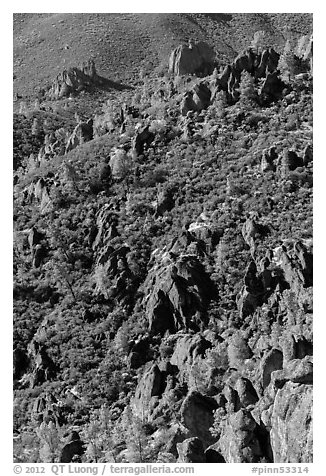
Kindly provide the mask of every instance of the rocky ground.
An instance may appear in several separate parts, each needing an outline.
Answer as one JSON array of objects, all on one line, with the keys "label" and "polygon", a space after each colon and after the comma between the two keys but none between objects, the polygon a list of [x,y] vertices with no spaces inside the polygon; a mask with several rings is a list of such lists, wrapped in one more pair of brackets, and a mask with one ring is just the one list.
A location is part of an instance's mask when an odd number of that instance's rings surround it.
[{"label": "rocky ground", "polygon": [[[312,182],[313,160],[312,129],[312,59],[311,16],[302,14],[276,15],[138,15],[133,28],[147,28],[147,37],[134,32],[141,45],[132,66],[125,55],[127,75],[109,76],[100,59],[80,56],[80,62],[68,62],[72,47],[67,42],[82,20],[89,31],[110,25],[106,38],[117,39],[116,32],[130,22],[130,15],[23,15],[15,16],[16,94],[14,121],[14,394],[14,457],[16,462],[122,462],[291,463],[312,462]],[[64,65],[49,59],[50,66],[25,73],[28,62],[44,48],[49,55],[57,52],[44,35],[47,24],[53,24],[56,32],[68,47],[62,46],[61,59],[68,55]],[[161,37],[161,50],[150,49],[153,67],[139,67],[144,45],[157,39],[149,26]],[[250,38],[238,31],[241,23],[261,31]],[[163,37],[173,26],[178,35],[163,43]],[[202,31],[202,37],[189,36],[189,25]],[[238,32],[228,50],[225,45],[235,27]]]}]

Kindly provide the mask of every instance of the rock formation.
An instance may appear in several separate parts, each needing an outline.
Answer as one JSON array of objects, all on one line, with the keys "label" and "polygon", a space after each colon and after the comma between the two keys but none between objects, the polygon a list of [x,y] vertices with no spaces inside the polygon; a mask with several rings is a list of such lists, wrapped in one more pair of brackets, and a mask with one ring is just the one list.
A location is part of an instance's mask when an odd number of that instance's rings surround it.
[{"label": "rock formation", "polygon": [[146,288],[151,290],[149,294],[146,298],[146,315],[149,321],[150,329],[153,332],[163,333],[167,330],[174,332],[180,329],[194,329],[198,330],[205,324],[205,310],[211,299],[216,299],[217,294],[203,267],[196,257],[192,255],[185,255],[175,258],[173,252],[167,252],[148,275],[147,284]]},{"label": "rock formation", "polygon": [[65,70],[56,77],[47,93],[47,97],[52,100],[60,99],[71,95],[75,95],[84,90],[91,88],[98,81],[98,77],[96,71],[94,60],[90,60],[82,64],[80,68],[75,67]]},{"label": "rock formation", "polygon": [[207,75],[212,73],[214,66],[215,54],[213,49],[205,42],[200,42],[187,45],[181,45],[172,52],[169,61],[169,72],[175,75],[195,74],[202,75]]}]

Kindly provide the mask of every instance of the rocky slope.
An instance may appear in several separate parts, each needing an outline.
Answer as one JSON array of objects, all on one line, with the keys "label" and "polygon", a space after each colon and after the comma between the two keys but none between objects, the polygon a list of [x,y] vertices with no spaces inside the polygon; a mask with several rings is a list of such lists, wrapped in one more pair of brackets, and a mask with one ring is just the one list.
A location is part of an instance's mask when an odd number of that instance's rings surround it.
[{"label": "rocky slope", "polygon": [[[150,15],[137,16],[137,25],[164,24],[163,32],[173,24],[181,37],[185,32],[180,25],[220,25],[218,34],[249,23],[266,29],[265,40],[251,48],[247,33],[233,39],[237,52],[218,55],[214,65],[195,40],[207,41],[200,36],[180,46],[166,42],[166,76],[152,71],[131,88],[104,88],[100,70],[92,61],[78,67],[85,58],[67,65],[46,84],[53,67],[26,80],[32,88],[42,79],[43,93],[30,102],[25,101],[14,118],[14,222],[15,318],[14,322],[15,460],[26,462],[110,461],[114,462],[305,463],[312,462],[312,290],[313,280],[312,257],[312,48],[309,15]],[[47,21],[73,29],[79,21],[106,25],[107,15],[45,15],[16,16],[16,41],[22,45],[27,32],[41,35]],[[283,50],[284,38],[277,41],[277,33],[287,23],[302,39]],[[129,14],[115,16],[114,28],[131,19]],[[276,41],[266,46],[266,37]],[[29,46],[36,54],[40,46]],[[207,48],[216,47],[215,39]]]},{"label": "rocky slope", "polygon": [[302,14],[201,14],[186,13],[182,14],[138,14],[134,13],[112,14],[86,14],[50,13],[46,14],[14,14],[14,92],[25,97],[48,84],[67,67],[76,66],[91,58],[95,61],[99,74],[110,80],[122,83],[138,82],[140,70],[150,71],[156,68],[165,70],[171,50],[189,39],[196,41],[205,41],[218,52],[220,61],[223,65],[234,58],[238,52],[249,46],[256,31],[265,30],[265,46],[273,46],[281,50],[287,37],[297,38],[312,31],[312,15]]}]

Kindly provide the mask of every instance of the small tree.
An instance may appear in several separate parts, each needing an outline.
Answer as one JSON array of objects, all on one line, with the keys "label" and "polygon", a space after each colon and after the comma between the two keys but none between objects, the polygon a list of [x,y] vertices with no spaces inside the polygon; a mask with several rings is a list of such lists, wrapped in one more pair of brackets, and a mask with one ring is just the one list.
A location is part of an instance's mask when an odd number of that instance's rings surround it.
[{"label": "small tree", "polygon": [[132,412],[132,411],[129,405],[125,410],[123,415],[122,422],[122,426],[125,440],[127,448],[128,457],[128,461],[132,463],[142,463],[146,462],[149,450],[148,443],[148,436],[145,430],[145,424],[143,420]]},{"label": "small tree", "polygon": [[58,430],[52,421],[48,424],[42,422],[40,426],[36,431],[36,433],[39,438],[40,442],[40,446],[39,453],[40,461],[44,463],[54,463],[59,457],[59,453],[61,440],[60,439]]},{"label": "small tree", "polygon": [[296,68],[296,58],[294,53],[293,52],[290,40],[287,40],[282,53],[279,60],[278,67],[280,71],[282,80],[290,81],[293,76],[294,76]]},{"label": "small tree", "polygon": [[240,103],[243,105],[252,107],[256,105],[257,103],[257,93],[255,89],[254,79],[248,72],[244,71],[243,71],[241,75],[241,79],[239,87],[240,97]]}]

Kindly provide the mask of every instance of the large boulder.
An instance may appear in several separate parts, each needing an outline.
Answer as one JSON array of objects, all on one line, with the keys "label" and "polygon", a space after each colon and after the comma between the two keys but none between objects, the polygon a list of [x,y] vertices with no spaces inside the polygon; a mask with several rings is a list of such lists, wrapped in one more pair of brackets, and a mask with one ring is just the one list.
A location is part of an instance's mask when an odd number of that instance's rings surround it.
[{"label": "large boulder", "polygon": [[214,442],[214,439],[211,434],[209,429],[213,425],[214,421],[213,411],[217,409],[217,402],[212,398],[203,395],[196,391],[192,391],[187,396],[183,402],[180,412],[181,414],[181,422],[189,431],[192,436],[197,437],[201,439],[205,448]]},{"label": "large boulder", "polygon": [[199,438],[195,437],[184,440],[182,443],[177,443],[177,449],[179,457],[177,462],[184,463],[205,463],[205,457],[204,450],[202,442]]},{"label": "large boulder", "polygon": [[194,43],[194,45],[190,41],[188,45],[180,45],[171,53],[169,61],[169,72],[175,75],[195,74],[210,75],[214,68],[215,51],[206,43],[202,42]]},{"label": "large boulder", "polygon": [[257,437],[257,425],[253,417],[250,412],[244,409],[240,409],[238,412],[230,414],[224,424],[221,433],[217,446],[226,463],[250,463],[259,462],[263,456],[263,452]]},{"label": "large boulder", "polygon": [[59,460],[60,463],[68,463],[72,462],[74,457],[83,455],[85,451],[84,443],[81,440],[79,435],[76,431],[72,431],[66,440],[66,444],[62,447]]},{"label": "large boulder", "polygon": [[154,141],[155,137],[155,133],[150,130],[150,125],[148,124],[139,129],[136,133],[133,140],[132,147],[133,150],[137,155],[141,155],[144,151],[145,147],[147,147]]},{"label": "large boulder", "polygon": [[176,365],[180,370],[184,369],[185,370],[189,369],[194,363],[201,359],[205,357],[206,350],[212,347],[212,344],[199,334],[194,335],[190,334],[186,334],[179,337],[175,346],[174,351],[171,357],[170,361],[172,365]]}]

